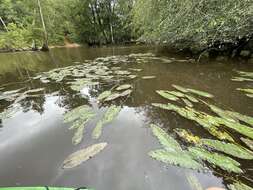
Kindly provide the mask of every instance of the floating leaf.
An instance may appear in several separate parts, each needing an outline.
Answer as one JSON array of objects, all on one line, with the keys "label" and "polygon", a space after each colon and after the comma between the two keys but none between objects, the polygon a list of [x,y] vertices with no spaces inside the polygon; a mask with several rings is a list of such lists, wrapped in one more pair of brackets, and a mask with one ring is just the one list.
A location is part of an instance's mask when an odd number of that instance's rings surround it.
[{"label": "floating leaf", "polygon": [[107,145],[107,143],[98,143],[100,144],[95,144],[84,149],[78,151],[72,154],[64,161],[63,165],[63,169],[68,169],[76,167],[95,156],[97,154],[101,152]]},{"label": "floating leaf", "polygon": [[129,68],[129,70],[139,72],[143,70],[141,69],[133,68]]},{"label": "floating leaf", "polygon": [[179,136],[185,140],[190,143],[196,144],[200,144],[201,143],[201,139],[197,136],[195,136],[191,133],[185,130],[186,129],[182,129],[176,128],[178,129],[174,129],[174,130]]},{"label": "floating leaf", "polygon": [[192,96],[185,94],[185,97],[192,102],[197,103],[199,102],[199,100]]},{"label": "floating leaf", "polygon": [[247,97],[252,98],[253,98],[253,94],[246,94]]},{"label": "floating leaf", "polygon": [[248,186],[249,185],[244,184],[240,182],[236,182],[236,183],[230,185],[227,187],[231,190],[253,190],[253,188]]},{"label": "floating leaf", "polygon": [[237,88],[237,90],[251,94],[253,94],[253,89],[247,89]]},{"label": "floating leaf", "polygon": [[206,129],[209,133],[213,135],[222,140],[228,140],[233,142],[233,139],[228,133],[219,131],[217,127],[219,127],[221,123],[220,118],[214,117],[207,114],[203,112],[199,112],[191,108],[182,108],[176,105],[170,104],[171,103],[165,104],[153,103],[152,105],[159,108],[163,109],[177,112],[180,115],[185,118],[196,122]]},{"label": "floating leaf", "polygon": [[97,101],[101,101],[105,99],[111,95],[113,93],[110,91],[105,91],[99,95],[97,99],[99,100]]},{"label": "floating leaf", "polygon": [[133,79],[134,79],[138,76],[134,75],[128,75],[128,78]]},{"label": "floating leaf", "polygon": [[182,98],[182,101],[187,105],[185,106],[192,107],[193,107],[193,105],[189,100]]},{"label": "floating leaf", "polygon": [[253,81],[253,79],[242,77],[234,77],[230,80],[238,82],[248,81],[251,82]]},{"label": "floating leaf", "polygon": [[245,138],[241,137],[241,139],[252,151],[253,149],[253,140],[252,140]]},{"label": "floating leaf", "polygon": [[111,101],[116,99],[122,96],[121,95],[120,93],[112,93],[111,95],[107,97],[104,101]]},{"label": "floating leaf", "polygon": [[121,93],[120,94],[121,97],[127,96],[131,94],[133,91],[129,89],[130,90],[126,90]]},{"label": "floating leaf", "polygon": [[76,131],[72,139],[72,143],[75,145],[81,143],[84,134],[85,126],[89,120],[91,120],[95,115],[95,114],[90,107],[85,105],[86,106],[81,106],[76,108],[69,112],[64,115],[64,122],[69,123],[69,122],[73,122],[73,123],[69,129],[71,130],[76,129]]},{"label": "floating leaf", "polygon": [[116,88],[117,91],[126,90],[133,87],[131,86],[133,85],[127,84],[123,84],[125,85],[122,85]]},{"label": "floating leaf", "polygon": [[217,166],[224,170],[228,171],[229,172],[241,173],[243,172],[239,167],[240,165],[241,164],[231,158],[225,156],[217,153],[212,153],[200,148],[196,147],[190,147],[189,150],[196,159],[204,160],[215,166]]},{"label": "floating leaf", "polygon": [[114,106],[109,107],[104,116],[102,119],[103,120],[98,121],[98,122],[92,133],[92,137],[95,139],[101,138],[100,137],[102,133],[103,126],[113,121],[117,116],[121,110],[121,107],[113,105]]},{"label": "floating leaf", "polygon": [[203,166],[194,160],[188,153],[188,152],[183,151],[171,152],[161,149],[159,150],[157,150],[149,152],[149,156],[152,157],[152,158],[165,163],[186,168],[193,169],[203,169]]},{"label": "floating leaf", "polygon": [[168,91],[158,90],[160,91],[156,91],[159,95],[167,99],[172,101],[176,101],[180,99],[179,98],[167,92]]},{"label": "floating leaf", "polygon": [[213,98],[214,96],[212,94],[202,91],[189,88],[186,89],[191,93],[201,96],[209,98]]},{"label": "floating leaf", "polygon": [[143,76],[142,79],[152,79],[156,78],[156,76]]},{"label": "floating leaf", "polygon": [[192,174],[187,174],[189,175],[186,175],[188,183],[190,184],[192,190],[204,190],[202,186],[196,176]]},{"label": "floating leaf", "polygon": [[219,151],[222,152],[223,152],[229,155],[243,159],[253,159],[253,152],[239,145],[234,145],[236,144],[222,142],[217,140],[205,139],[201,139],[201,142],[202,144]]},{"label": "floating leaf", "polygon": [[186,96],[182,93],[177,91],[166,91],[169,93],[173,95],[181,98],[185,97]]},{"label": "floating leaf", "polygon": [[182,151],[182,149],[177,141],[166,133],[164,130],[157,126],[152,124],[151,126],[150,124],[150,126],[152,130],[153,135],[159,140],[160,144],[164,146],[165,149],[169,150],[173,150],[178,151],[176,150]]},{"label": "floating leaf", "polygon": [[184,93],[188,93],[189,91],[185,88],[181,86],[177,85],[173,85],[175,84],[171,85],[177,90],[183,92]]}]

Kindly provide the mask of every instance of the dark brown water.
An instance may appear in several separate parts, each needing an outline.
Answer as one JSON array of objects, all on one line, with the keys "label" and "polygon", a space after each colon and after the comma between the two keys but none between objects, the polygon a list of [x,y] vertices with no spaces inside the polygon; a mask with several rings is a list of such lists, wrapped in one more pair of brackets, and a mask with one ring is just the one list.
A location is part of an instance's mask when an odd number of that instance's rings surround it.
[{"label": "dark brown water", "polygon": [[[150,131],[149,124],[154,123],[165,128],[174,136],[173,129],[178,128],[190,129],[194,134],[205,137],[211,136],[202,128],[172,112],[165,111],[152,107],[150,103],[159,102],[167,102],[154,92],[160,90],[172,90],[172,83],[201,90],[211,93],[215,96],[213,103],[227,109],[233,110],[253,117],[253,100],[235,89],[243,86],[252,87],[252,83],[244,82],[234,82],[230,79],[236,75],[234,70],[239,70],[253,72],[253,65],[238,63],[211,63],[199,64],[188,61],[181,61],[187,58],[171,55],[160,55],[155,47],[138,47],[95,48],[54,49],[49,53],[38,52],[34,53],[26,52],[22,53],[0,54],[0,88],[4,87],[3,91],[25,88],[30,89],[45,87],[45,92],[38,97],[24,99],[18,104],[23,108],[10,118],[0,121],[0,186],[36,186],[40,185],[57,186],[71,186],[76,187],[85,186],[92,187],[98,190],[125,190],[134,189],[156,190],[160,189],[185,190],[191,189],[186,178],[186,173],[192,173],[196,175],[204,188],[215,186],[225,188],[227,184],[231,182],[231,178],[240,180],[253,187],[253,162],[237,159],[241,164],[245,173],[240,175],[231,174],[215,169],[211,169],[205,172],[200,172],[167,165],[152,159],[148,156],[148,152],[161,147]],[[116,55],[128,55],[133,53],[153,53],[160,57],[175,58],[171,63],[165,63],[158,59],[142,63],[126,64],[120,65],[126,69],[130,67],[143,69],[138,78],[133,81],[134,91],[131,97],[122,101],[116,101],[115,104],[121,104],[124,108],[113,123],[105,127],[101,138],[96,141],[91,138],[91,133],[95,123],[90,123],[85,133],[82,143],[76,146],[72,144],[73,131],[68,130],[69,124],[63,123],[63,115],[65,111],[89,103],[93,105],[94,99],[101,91],[106,90],[106,86],[89,87],[87,91],[89,96],[87,100],[69,90],[64,83],[53,83],[43,84],[36,80],[30,80],[30,78],[41,72],[80,63],[100,57]],[[98,155],[79,166],[69,170],[62,170],[62,163],[68,155],[80,149],[99,142],[108,142],[107,148]],[[13,102],[0,101],[0,112],[13,105]],[[140,76],[153,75],[157,78],[150,80],[142,80]],[[102,107],[97,111],[99,116],[103,111]]]}]

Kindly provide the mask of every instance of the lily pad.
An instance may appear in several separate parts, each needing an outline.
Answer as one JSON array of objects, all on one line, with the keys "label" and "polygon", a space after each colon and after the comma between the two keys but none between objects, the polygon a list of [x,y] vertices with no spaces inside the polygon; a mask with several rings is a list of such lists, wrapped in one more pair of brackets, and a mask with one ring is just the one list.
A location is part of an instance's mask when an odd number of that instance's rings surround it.
[{"label": "lily pad", "polygon": [[84,149],[78,151],[74,153],[67,157],[67,158],[63,163],[63,169],[70,169],[78,166],[84,162],[90,159],[102,151],[107,145],[107,143],[98,143],[100,144],[95,144]]}]

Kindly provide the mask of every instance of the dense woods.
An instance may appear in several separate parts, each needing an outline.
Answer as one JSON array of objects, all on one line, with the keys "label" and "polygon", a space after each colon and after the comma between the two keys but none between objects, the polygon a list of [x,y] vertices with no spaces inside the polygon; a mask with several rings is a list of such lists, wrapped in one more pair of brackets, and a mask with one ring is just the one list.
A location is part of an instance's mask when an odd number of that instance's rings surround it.
[{"label": "dense woods", "polygon": [[[232,1],[228,0],[220,1],[216,0],[210,1],[204,0],[200,1],[164,0],[138,0],[136,1],[130,0],[45,0],[41,1],[29,0],[1,0],[0,7],[0,48],[5,49],[34,48],[42,46],[48,38],[49,45],[64,45],[64,41],[92,45],[111,44],[127,42],[135,40],[141,41],[147,43],[157,43],[164,44],[177,49],[188,49],[194,52],[200,53],[210,49],[215,50],[219,49],[227,51],[231,54],[238,54],[246,45],[248,49],[252,49],[252,43],[248,45],[253,33],[253,4],[251,0],[238,0]],[[45,29],[43,26],[43,19],[45,23]],[[47,35],[44,34],[47,29]]]}]

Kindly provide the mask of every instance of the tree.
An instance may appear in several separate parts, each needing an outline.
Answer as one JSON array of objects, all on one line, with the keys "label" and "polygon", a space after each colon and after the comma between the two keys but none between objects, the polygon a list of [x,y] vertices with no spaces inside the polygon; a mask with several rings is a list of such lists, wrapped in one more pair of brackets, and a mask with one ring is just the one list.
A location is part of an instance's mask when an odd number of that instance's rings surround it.
[{"label": "tree", "polygon": [[40,0],[37,0],[38,5],[39,9],[39,13],[40,15],[41,21],[43,28],[44,36],[44,40],[43,45],[41,49],[43,51],[47,51],[49,50],[48,43],[48,35],[45,24],[43,15],[42,8],[40,2]]}]

